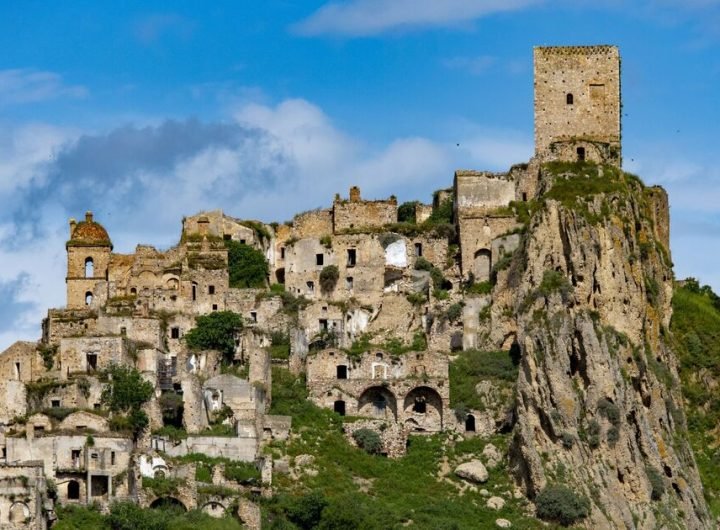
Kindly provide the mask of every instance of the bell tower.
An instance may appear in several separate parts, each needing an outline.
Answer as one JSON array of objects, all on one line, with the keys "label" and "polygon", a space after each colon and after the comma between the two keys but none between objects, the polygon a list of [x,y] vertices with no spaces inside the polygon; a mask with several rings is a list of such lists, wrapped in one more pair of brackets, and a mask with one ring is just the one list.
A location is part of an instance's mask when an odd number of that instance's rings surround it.
[{"label": "bell tower", "polygon": [[95,296],[101,296],[103,300],[107,298],[107,287],[108,271],[111,253],[113,246],[105,228],[93,220],[93,213],[88,211],[84,221],[78,222],[74,219],[70,219],[70,239],[66,242],[67,260],[67,308],[72,309],[95,307],[98,302]]}]

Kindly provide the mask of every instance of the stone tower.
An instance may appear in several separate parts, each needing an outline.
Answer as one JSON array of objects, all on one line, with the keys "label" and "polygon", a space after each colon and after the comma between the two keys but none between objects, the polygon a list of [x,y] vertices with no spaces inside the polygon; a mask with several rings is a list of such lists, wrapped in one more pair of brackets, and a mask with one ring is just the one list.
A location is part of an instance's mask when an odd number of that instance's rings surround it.
[{"label": "stone tower", "polygon": [[108,270],[112,248],[112,244],[107,232],[102,225],[94,221],[92,212],[86,212],[85,220],[78,223],[74,219],[70,219],[70,240],[66,243],[67,257],[67,308],[72,309],[83,308],[94,305],[96,296],[107,297],[107,292],[103,292],[102,286],[107,287]]},{"label": "stone tower", "polygon": [[621,101],[620,56],[617,46],[595,46],[539,47],[534,48],[534,104],[535,126],[535,154],[542,161],[558,160],[567,161],[586,160],[617,165],[621,165]]}]

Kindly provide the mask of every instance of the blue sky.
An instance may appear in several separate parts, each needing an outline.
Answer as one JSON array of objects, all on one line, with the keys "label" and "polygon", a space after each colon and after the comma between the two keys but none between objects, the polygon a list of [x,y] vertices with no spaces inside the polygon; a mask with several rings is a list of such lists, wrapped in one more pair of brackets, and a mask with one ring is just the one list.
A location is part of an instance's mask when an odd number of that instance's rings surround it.
[{"label": "blue sky", "polygon": [[432,190],[450,185],[454,168],[503,170],[532,156],[532,49],[533,45],[618,44],[623,58],[624,138],[625,166],[651,184],[662,184],[671,193],[672,247],[677,277],[694,276],[720,290],[720,214],[720,171],[715,160],[720,129],[720,0],[658,0],[605,2],[521,0],[401,0],[153,2],[14,2],[0,1],[0,215],[0,351],[15,340],[39,338],[39,322],[49,306],[63,306],[67,220],[91,209],[107,228],[118,252],[131,252],[141,242],[165,248],[177,242],[181,216],[216,207],[238,217],[282,221],[303,210],[329,204],[333,195],[359,183],[365,196],[429,200]]}]

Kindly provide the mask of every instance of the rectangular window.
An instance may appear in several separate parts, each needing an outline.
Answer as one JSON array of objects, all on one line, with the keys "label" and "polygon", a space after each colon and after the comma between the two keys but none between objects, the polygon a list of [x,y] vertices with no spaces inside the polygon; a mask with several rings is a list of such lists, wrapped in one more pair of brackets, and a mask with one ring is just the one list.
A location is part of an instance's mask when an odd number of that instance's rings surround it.
[{"label": "rectangular window", "polygon": [[59,408],[61,403],[59,399],[54,399],[52,400],[51,401],[51,407],[54,408]]},{"label": "rectangular window", "polygon": [[590,84],[590,95],[592,99],[602,99],[605,95],[605,84]]},{"label": "rectangular window", "polygon": [[251,320],[252,322],[257,323],[257,312],[253,311],[250,314]]},{"label": "rectangular window", "polygon": [[21,372],[20,368],[21,366],[19,362],[16,362],[15,365],[15,377],[16,379],[20,379],[20,372]]},{"label": "rectangular window", "polygon": [[356,249],[348,249],[347,252],[347,266],[350,267],[354,267],[356,264]]},{"label": "rectangular window", "polygon": [[120,329],[120,333],[121,335],[125,335],[127,334],[127,330],[126,327],[121,327]]},{"label": "rectangular window", "polygon": [[90,371],[95,371],[97,368],[97,363],[98,357],[96,353],[87,353],[86,356],[87,370]]},{"label": "rectangular window", "polygon": [[326,319],[320,319],[319,322],[320,331],[328,331],[328,320]]},{"label": "rectangular window", "polygon": [[336,368],[336,373],[337,379],[347,379],[348,375],[347,372],[347,366],[345,365],[338,365]]},{"label": "rectangular window", "polygon": [[354,286],[354,281],[353,277],[347,277],[346,280],[346,287],[348,290],[352,290]]},{"label": "rectangular window", "polygon": [[210,285],[208,288],[208,294],[210,295],[214,295],[215,293],[215,287],[214,285]]},{"label": "rectangular window", "polygon": [[241,239],[240,242],[242,244],[246,244],[246,240],[245,239]]},{"label": "rectangular window", "polygon": [[423,253],[422,248],[422,244],[420,243],[416,243],[414,244],[415,252],[415,256],[418,257],[422,257]]},{"label": "rectangular window", "polygon": [[316,265],[318,266],[322,266],[324,263],[324,254],[320,253],[316,254]]},{"label": "rectangular window", "polygon": [[114,451],[112,451],[111,454],[111,465],[115,465],[116,457],[116,455]]},{"label": "rectangular window", "polygon": [[285,247],[281,247],[280,250],[280,255],[281,259],[285,259]]},{"label": "rectangular window", "polygon": [[219,310],[218,309],[218,305],[217,304],[213,304],[212,306],[212,310],[215,311]]},{"label": "rectangular window", "polygon": [[171,330],[171,338],[174,339],[179,339],[180,337],[180,328],[178,327],[172,327]]}]

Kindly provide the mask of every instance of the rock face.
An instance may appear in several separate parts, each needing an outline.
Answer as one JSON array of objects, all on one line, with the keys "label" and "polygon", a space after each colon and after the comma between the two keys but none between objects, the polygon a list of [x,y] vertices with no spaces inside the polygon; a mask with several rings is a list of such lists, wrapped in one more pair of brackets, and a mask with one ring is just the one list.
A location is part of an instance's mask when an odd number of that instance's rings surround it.
[{"label": "rock face", "polygon": [[455,470],[455,474],[460,477],[469,481],[479,483],[483,483],[487,481],[489,476],[488,472],[482,462],[475,460],[460,465]]},{"label": "rock face", "polygon": [[[517,392],[517,422],[510,452],[511,468],[531,499],[549,484],[565,483],[592,502],[591,514],[583,523],[590,529],[712,528],[693,456],[685,436],[686,430],[674,353],[668,348],[668,328],[671,314],[672,274],[670,261],[662,241],[666,241],[667,221],[652,214],[667,200],[662,190],[645,188],[632,177],[620,175],[617,190],[590,196],[581,208],[548,198],[532,217],[526,237],[507,274],[497,279],[513,292],[513,309],[517,318],[517,344],[522,352]],[[550,188],[551,181],[565,176],[544,174],[540,184]]]}]

